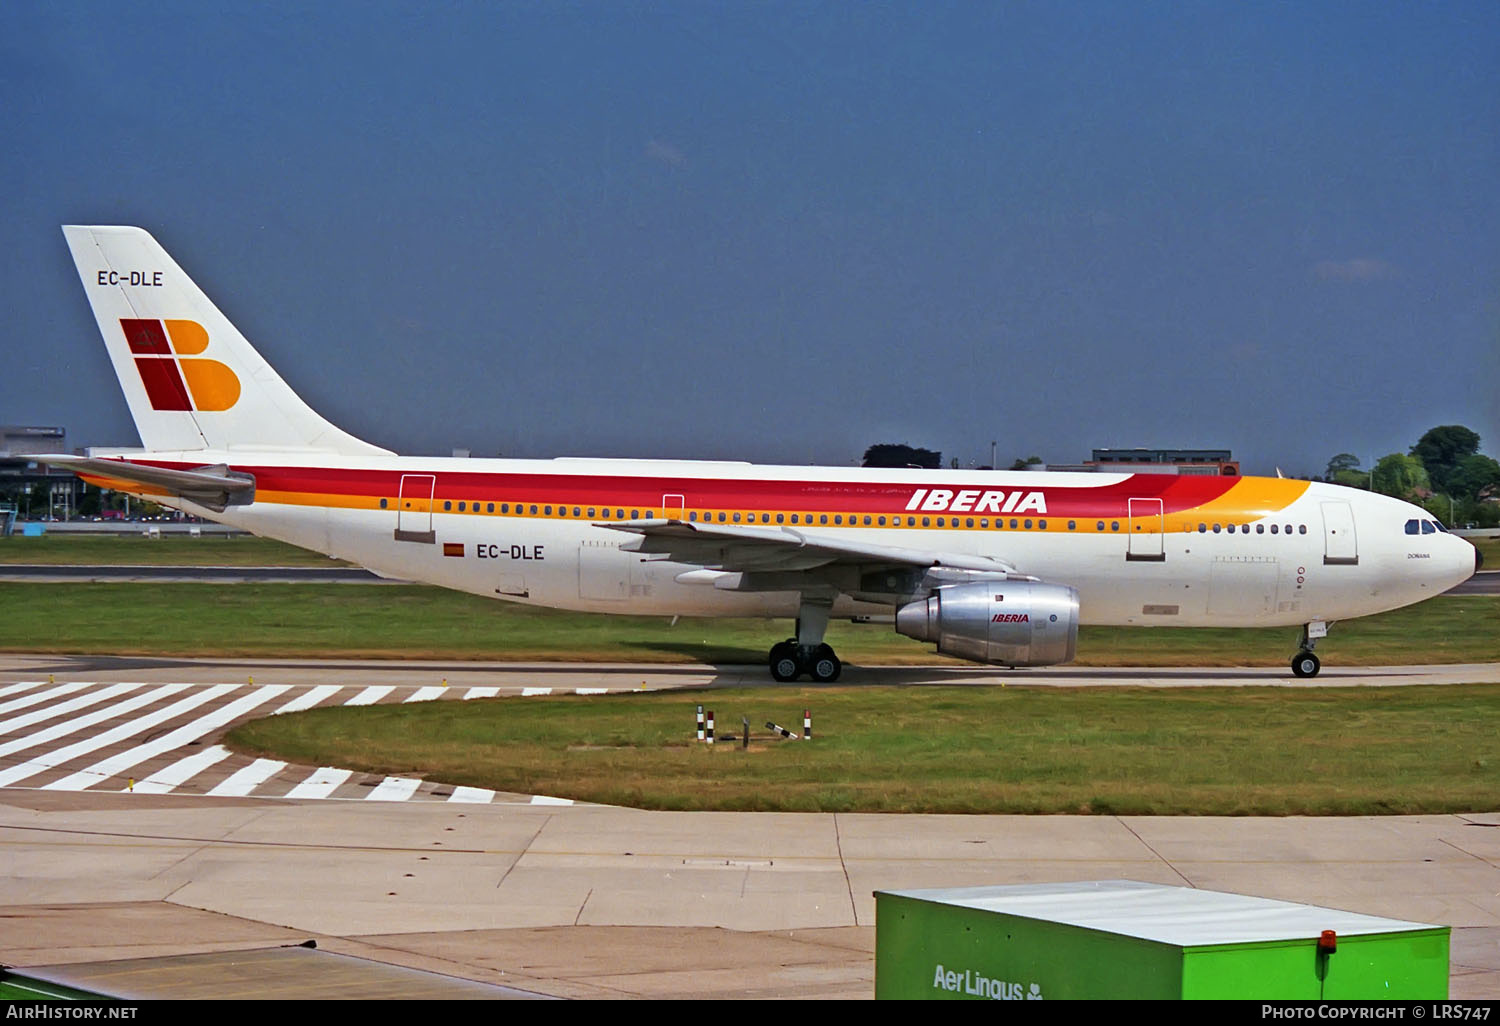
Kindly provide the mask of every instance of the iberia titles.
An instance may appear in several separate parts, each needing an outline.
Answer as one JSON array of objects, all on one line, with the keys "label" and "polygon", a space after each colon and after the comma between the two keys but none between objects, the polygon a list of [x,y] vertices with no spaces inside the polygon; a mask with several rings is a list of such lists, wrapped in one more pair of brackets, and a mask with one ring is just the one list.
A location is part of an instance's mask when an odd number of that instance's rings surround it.
[{"label": "iberia titles", "polygon": [[942,489],[917,489],[904,510],[913,511],[995,513],[1000,514],[1033,512],[1046,515],[1047,509],[1045,494],[1041,491],[965,490],[954,491]]}]

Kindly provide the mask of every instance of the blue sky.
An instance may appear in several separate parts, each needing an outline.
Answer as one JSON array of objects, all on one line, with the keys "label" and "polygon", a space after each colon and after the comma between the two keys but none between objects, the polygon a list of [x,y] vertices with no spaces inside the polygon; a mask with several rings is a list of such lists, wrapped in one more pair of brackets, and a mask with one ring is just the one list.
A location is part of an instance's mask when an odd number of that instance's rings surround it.
[{"label": "blue sky", "polygon": [[723,458],[848,465],[872,442],[910,442],[968,463],[1028,456],[1075,462],[1095,446],[1231,447],[1251,471],[1321,472],[1331,454],[1403,452],[1429,426],[1462,422],[1500,449],[1500,4],[958,3],[46,4],[23,0],[0,7],[1,298],[11,327],[0,377],[0,423],[65,424],[71,444],[134,444],[135,435],[57,225],[128,222],[151,230],[299,392],[342,428],[402,452]]}]

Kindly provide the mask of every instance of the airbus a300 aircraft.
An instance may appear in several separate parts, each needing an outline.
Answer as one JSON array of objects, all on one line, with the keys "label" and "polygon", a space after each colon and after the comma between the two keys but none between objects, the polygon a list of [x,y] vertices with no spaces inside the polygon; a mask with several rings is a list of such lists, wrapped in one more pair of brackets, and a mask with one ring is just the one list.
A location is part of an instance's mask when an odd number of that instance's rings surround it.
[{"label": "airbus a300 aircraft", "polygon": [[343,432],[306,405],[145,230],[137,227],[67,227],[63,230],[146,451],[40,458],[92,482],[368,567],[380,574],[523,603],[601,613],[796,618],[795,636],[770,647],[769,667],[776,680],[836,680],[842,665],[823,637],[831,617],[883,622],[952,656],[1015,668],[1072,661],[1080,624],[1303,627],[1291,671],[1302,678],[1319,672],[1314,647],[1332,622],[1412,604],[1456,585],[1477,570],[1477,551],[1416,507],[1386,496],[1298,480],[1170,475],[809,468],[718,462],[583,459],[525,460],[402,457]]}]

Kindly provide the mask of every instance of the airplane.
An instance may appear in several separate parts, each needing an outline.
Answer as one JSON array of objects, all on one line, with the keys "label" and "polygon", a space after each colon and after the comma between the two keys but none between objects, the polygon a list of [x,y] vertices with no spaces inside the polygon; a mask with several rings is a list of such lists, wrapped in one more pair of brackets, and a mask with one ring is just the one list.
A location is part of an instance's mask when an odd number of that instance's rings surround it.
[{"label": "airplane", "polygon": [[837,681],[843,665],[824,637],[832,618],[887,624],[949,656],[1010,668],[1061,664],[1075,659],[1079,625],[1302,627],[1291,673],[1304,679],[1320,672],[1314,648],[1335,621],[1378,613],[1441,594],[1479,569],[1479,554],[1420,508],[1384,495],[1281,477],[796,467],[674,460],[425,458],[402,456],[348,434],[309,408],[145,230],[124,226],[64,226],[64,234],[145,449],[38,457],[96,484],[361,565],[379,574],[515,602],[587,612],[682,616],[795,618],[794,634],[770,647],[767,664],[775,680]]}]

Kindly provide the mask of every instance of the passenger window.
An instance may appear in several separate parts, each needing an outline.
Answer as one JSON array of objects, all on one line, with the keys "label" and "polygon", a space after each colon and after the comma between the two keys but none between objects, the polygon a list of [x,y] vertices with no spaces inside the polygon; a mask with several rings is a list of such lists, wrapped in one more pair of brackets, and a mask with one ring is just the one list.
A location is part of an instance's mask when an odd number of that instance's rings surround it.
[{"label": "passenger window", "polygon": [[719,512],[717,518],[718,522],[722,523],[726,522],[726,514],[723,512]]},{"label": "passenger window", "polygon": [[1217,523],[1212,525],[1212,529],[1213,533],[1221,533],[1221,525]]},{"label": "passenger window", "polygon": [[588,518],[595,518],[597,514],[596,509],[592,507],[588,509]]},{"label": "passenger window", "polygon": [[[1116,532],[1120,529],[1120,525],[1118,521],[1111,521],[1111,530]],[[1217,524],[1214,529],[1217,531]]]},{"label": "passenger window", "polygon": [[1043,530],[1047,529],[1047,520],[1039,520],[1038,525],[1039,529]]},{"label": "passenger window", "polygon": [[1307,528],[1305,524],[1298,526],[1298,530],[1299,534],[1306,535],[1307,533]]},{"label": "passenger window", "polygon": [[581,515],[581,511],[579,507],[574,507],[572,511],[572,516],[577,517]]},{"label": "passenger window", "polygon": [[927,527],[931,525],[931,518],[923,516],[922,521],[922,526]]},{"label": "passenger window", "polygon": [[[1009,525],[1011,529],[1017,529],[1019,525],[1019,521],[1014,518],[1010,520]],[[1102,521],[1101,523],[1101,531],[1102,529]]]},{"label": "passenger window", "polygon": [[1256,524],[1256,533],[1262,535],[1265,533],[1265,524]]},{"label": "passenger window", "polygon": [[486,512],[493,514],[495,511],[495,504],[491,502],[492,503],[487,503],[487,507]]},{"label": "passenger window", "polygon": [[1076,530],[1076,522],[1075,520],[1068,521],[1067,529],[1070,531]]},{"label": "passenger window", "polygon": [[937,517],[937,526],[941,527],[945,526],[945,518],[941,517]]},{"label": "passenger window", "polygon": [[1207,529],[1206,524],[1200,522],[1197,529],[1199,533],[1205,533]]},{"label": "passenger window", "polygon": [[799,522],[797,514],[791,514],[791,523],[796,524]]},{"label": "passenger window", "polygon": [[545,515],[550,516],[552,515],[552,506],[548,505],[544,507],[544,511]]},{"label": "passenger window", "polygon": [[452,507],[452,502],[445,500],[444,505],[444,511],[451,511]]},{"label": "passenger window", "polygon": [[616,509],[615,514],[615,518],[622,520],[625,518],[624,509]]},{"label": "passenger window", "polygon": [[779,513],[776,516],[776,521],[779,525],[785,522],[783,514]]},{"label": "passenger window", "polygon": [[886,526],[886,516],[878,516],[878,526]]},{"label": "passenger window", "polygon": [[696,522],[698,517],[697,511],[693,511],[689,513],[689,518],[690,522]]},{"label": "passenger window", "polygon": [[966,527],[970,528],[974,527],[974,518],[967,518],[965,524]]},{"label": "passenger window", "polygon": [[1029,518],[1024,521],[1024,529],[1028,530],[1032,529],[1033,523]]},{"label": "passenger window", "polygon": [[538,506],[534,504],[530,506],[530,514],[534,516],[538,514]]},{"label": "passenger window", "polygon": [[639,519],[639,510],[631,510],[631,519]]},{"label": "passenger window", "polygon": [[872,518],[868,515],[863,516],[863,522],[865,526],[870,526],[872,522]]},{"label": "passenger window", "polygon": [[819,517],[819,523],[825,526],[828,522],[828,514],[821,514]]},{"label": "passenger window", "polygon": [[737,512],[733,514],[733,522],[738,523],[741,521],[741,514]]}]

